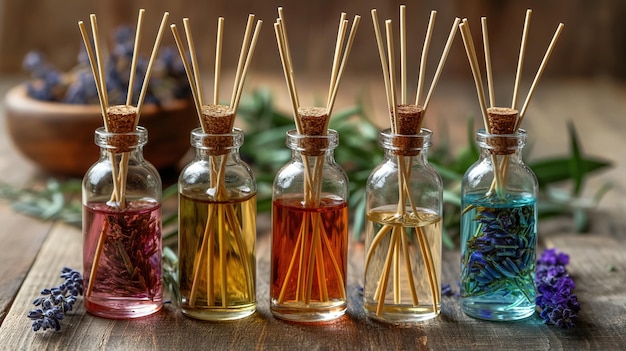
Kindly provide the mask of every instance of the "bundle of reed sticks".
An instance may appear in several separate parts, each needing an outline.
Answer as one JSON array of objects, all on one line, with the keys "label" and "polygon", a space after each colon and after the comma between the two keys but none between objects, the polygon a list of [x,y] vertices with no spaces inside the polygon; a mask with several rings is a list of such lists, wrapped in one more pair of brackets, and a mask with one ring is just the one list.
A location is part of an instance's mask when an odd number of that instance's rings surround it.
[{"label": "bundle of reed sticks", "polygon": [[[175,24],[170,26],[189,81],[202,133],[214,135],[227,135],[232,132],[238,107],[241,97],[245,80],[254,52],[263,21],[258,19],[254,26],[255,14],[249,14],[247,22],[234,80],[232,93],[229,105],[220,105],[219,100],[219,92],[224,21],[223,17],[218,17],[215,57],[213,98],[211,104],[205,104],[204,95],[196,52],[188,17],[183,19],[184,28],[191,61],[190,66],[182,39]],[[227,292],[228,280],[226,249],[226,224],[230,227],[241,252],[249,252],[244,246],[243,229],[231,203],[224,206],[210,203],[199,255],[193,268],[193,278],[189,301],[190,306],[195,307],[200,283],[201,262],[207,262],[207,305],[214,306],[217,300],[214,293],[216,280],[214,273],[214,246],[217,241],[220,283],[221,307],[226,308],[230,305]],[[215,199],[223,204],[229,197],[225,184],[226,150],[228,146],[232,146],[232,139],[219,137],[210,141],[214,142],[210,155],[211,183],[209,187],[215,190]],[[248,259],[241,259],[245,274],[246,292],[250,300],[254,302],[254,280],[253,263]]]},{"label": "bundle of reed sticks", "polygon": [[[514,86],[511,107],[497,107],[495,100],[495,91],[491,66],[491,61],[486,17],[481,17],[481,25],[486,68],[489,99],[489,109],[487,106],[482,77],[468,19],[463,19],[459,26],[475,83],[477,93],[485,130],[489,134],[516,134],[525,116],[531,99],[557,41],[564,27],[563,23],[559,24],[550,42],[519,113],[517,109],[518,92],[521,79],[529,27],[532,10],[527,9],[523,29]],[[500,164],[496,156],[492,155],[492,160],[494,172],[494,180],[486,196],[490,196],[494,192],[501,197],[505,184],[508,165],[508,155],[502,158]],[[493,154],[498,154],[497,149]],[[469,208],[462,211],[465,213]]]},{"label": "bundle of reed sticks", "polygon": [[[327,99],[325,107],[301,107],[296,85],[283,8],[279,6],[278,11],[279,16],[274,25],[275,33],[280,56],[289,95],[297,133],[303,136],[315,136],[326,135],[330,119],[340,84],[360,21],[360,16],[355,14],[347,39],[346,35],[349,22],[346,13],[341,13],[334,53]],[[301,226],[297,238],[296,250],[292,253],[290,264],[283,282],[278,299],[279,305],[285,301],[285,294],[295,267],[297,264],[297,273],[296,302],[301,302],[307,304],[311,303],[311,294],[314,276],[325,277],[322,251],[326,249],[333,265],[337,281],[344,282],[344,276],[337,260],[333,253],[330,242],[319,213],[313,212],[306,214]],[[304,140],[302,159],[304,166],[304,208],[319,208],[322,189],[322,173],[325,161],[324,155],[320,150],[319,140]],[[321,303],[329,300],[326,284],[326,279],[318,279]],[[344,283],[339,284],[343,300],[346,296]],[[308,256],[308,263],[303,260]],[[305,245],[310,240],[311,245]],[[312,158],[314,165],[310,165]]]},{"label": "bundle of reed sticks", "polygon": [[[407,103],[406,19],[406,6],[400,5],[400,57],[401,90],[399,105],[396,90],[396,72],[392,20],[385,20],[386,48],[383,42],[376,9],[371,12],[384,80],[388,107],[390,114],[391,134],[408,135],[420,134],[422,122],[453,42],[460,19],[456,18],[452,26],[424,103],[420,105],[424,84],[427,58],[437,12],[431,11],[420,62],[415,104]],[[376,315],[381,316],[383,312],[391,270],[393,266],[393,304],[400,304],[400,270],[399,265],[400,255],[403,255],[413,306],[419,306],[419,300],[412,272],[408,241],[402,227],[385,224],[373,237],[366,256],[365,269],[366,277],[373,254],[385,236],[390,235],[390,244],[381,275],[378,280],[375,297],[378,301]],[[410,216],[420,216],[407,180],[411,178],[411,158],[399,151],[397,159],[399,169],[398,178],[398,200],[396,217],[403,218]],[[421,227],[414,227],[428,277],[434,312],[438,314],[439,294],[437,272],[428,240]]]},{"label": "bundle of reed sticks", "polygon": [[[111,133],[134,133],[139,123],[141,109],[147,92],[148,84],[169,14],[168,12],[164,12],[150,57],[136,106],[132,106],[135,77],[144,14],[145,10],[140,8],[138,16],[137,26],[130,71],[129,82],[126,105],[109,106],[104,69],[104,62],[96,15],[90,14],[91,29],[94,47],[92,48],[84,22],[79,20],[78,24],[87,53],[97,89],[105,130]],[[108,151],[113,173],[113,189],[110,204],[114,204],[121,209],[126,208],[126,181],[128,173],[128,165],[130,153],[129,146],[136,141],[131,138],[115,138],[111,142],[117,146],[115,150]],[[93,282],[96,275],[105,240],[105,234],[107,222],[106,221],[99,237],[85,296],[89,297],[93,288]],[[115,153],[122,152],[121,161],[117,162]]]}]

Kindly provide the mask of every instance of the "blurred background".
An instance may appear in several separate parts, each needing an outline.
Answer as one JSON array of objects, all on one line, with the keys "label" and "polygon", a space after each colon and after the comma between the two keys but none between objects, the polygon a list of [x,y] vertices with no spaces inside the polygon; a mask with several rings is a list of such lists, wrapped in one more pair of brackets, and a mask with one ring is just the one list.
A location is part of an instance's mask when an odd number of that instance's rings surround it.
[{"label": "blurred background", "polygon": [[[266,22],[254,61],[254,70],[263,72],[282,73],[272,26],[277,14],[276,8],[283,5],[286,14],[289,37],[298,72],[329,72],[339,14],[344,10],[351,17],[359,13],[363,20],[350,57],[348,74],[356,75],[380,70],[370,15],[371,8],[377,8],[380,21],[390,18],[397,24],[399,4],[407,4],[409,47],[408,56],[414,60],[413,69],[417,66],[430,10],[438,11],[431,53],[440,53],[454,17],[469,18],[476,44],[480,44],[480,16],[488,16],[494,74],[510,80],[515,70],[525,10],[532,7],[533,13],[528,41],[527,67],[537,67],[559,21],[567,25],[552,58],[546,76],[572,77],[570,76],[626,78],[626,23],[622,20],[626,15],[626,2],[622,0],[554,0],[550,1],[534,0],[451,0],[443,2],[432,0],[413,1],[335,0],[304,1],[184,0],[173,1],[153,0],[130,1],[126,0],[90,1],[78,0],[0,0],[0,73],[20,73],[23,56],[31,49],[41,50],[57,67],[66,69],[75,64],[78,50],[82,44],[77,26],[79,19],[88,22],[90,13],[97,13],[102,33],[111,33],[115,27],[125,24],[134,26],[139,8],[146,8],[146,17],[143,48],[148,52],[163,12],[170,11],[170,22],[182,25],[182,17],[190,17],[202,62],[210,67],[212,63],[217,16],[226,17],[224,44],[224,68],[229,69],[235,64],[247,15],[253,13]],[[468,66],[461,41],[457,40],[445,70],[447,77],[468,77]],[[166,33],[164,45],[172,44],[172,33]]]}]

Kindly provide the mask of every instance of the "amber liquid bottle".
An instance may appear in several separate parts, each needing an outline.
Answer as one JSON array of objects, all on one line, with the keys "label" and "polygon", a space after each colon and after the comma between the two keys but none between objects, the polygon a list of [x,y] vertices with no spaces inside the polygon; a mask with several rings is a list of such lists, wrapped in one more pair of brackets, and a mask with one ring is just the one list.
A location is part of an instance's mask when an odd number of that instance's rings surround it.
[{"label": "amber liquid bottle", "polygon": [[331,129],[324,135],[310,136],[300,135],[294,130],[287,133],[287,145],[292,151],[292,158],[276,175],[273,187],[271,269],[270,286],[270,310],[277,318],[301,322],[312,322],[333,320],[345,314],[347,300],[346,279],[348,230],[348,180],[344,171],[335,163],[333,151],[338,144],[338,134]]}]

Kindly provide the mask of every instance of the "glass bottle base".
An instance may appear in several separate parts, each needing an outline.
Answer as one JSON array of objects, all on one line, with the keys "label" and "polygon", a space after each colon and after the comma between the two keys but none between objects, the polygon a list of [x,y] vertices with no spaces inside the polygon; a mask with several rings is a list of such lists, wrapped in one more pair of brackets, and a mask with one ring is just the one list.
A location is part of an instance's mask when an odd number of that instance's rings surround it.
[{"label": "glass bottle base", "polygon": [[469,316],[479,319],[495,321],[511,321],[523,319],[529,317],[535,313],[535,304],[504,304],[500,301],[462,300],[461,305],[462,311]]},{"label": "glass bottle base", "polygon": [[307,304],[294,302],[287,302],[280,305],[277,304],[272,301],[270,305],[270,310],[274,317],[285,320],[297,322],[321,322],[334,320],[343,316],[346,311],[346,302],[344,301],[327,302],[321,303],[320,302]]},{"label": "glass bottle base", "polygon": [[432,305],[424,306],[402,305],[384,305],[380,315],[377,314],[378,304],[376,303],[365,303],[363,307],[366,314],[369,318],[383,322],[394,323],[401,323],[420,322],[432,319],[438,316],[441,309],[440,305],[438,305],[436,310],[434,310]]},{"label": "glass bottle base", "polygon": [[117,298],[101,299],[92,298],[85,300],[85,306],[87,311],[91,314],[100,317],[112,319],[129,319],[147,316],[158,312],[162,307],[162,300],[126,299]]},{"label": "glass bottle base", "polygon": [[181,307],[181,311],[185,316],[196,319],[210,321],[224,321],[241,319],[252,315],[256,310],[256,304],[243,305],[237,307],[219,308],[214,307],[208,308],[193,308],[186,306]]}]

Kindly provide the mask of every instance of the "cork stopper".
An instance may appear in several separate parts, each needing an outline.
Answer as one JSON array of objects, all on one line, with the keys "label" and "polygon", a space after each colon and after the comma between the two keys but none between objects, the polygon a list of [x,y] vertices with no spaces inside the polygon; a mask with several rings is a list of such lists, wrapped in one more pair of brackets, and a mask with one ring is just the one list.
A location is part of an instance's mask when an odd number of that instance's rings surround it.
[{"label": "cork stopper", "polygon": [[201,107],[202,116],[203,130],[208,134],[226,134],[230,133],[234,122],[235,115],[233,109],[225,105],[205,105]]},{"label": "cork stopper", "polygon": [[[514,109],[503,107],[492,107],[487,109],[488,117],[488,121],[490,129],[490,134],[495,135],[511,135],[516,133],[516,126],[518,114],[518,111]],[[517,144],[517,138],[498,137],[496,138],[490,138],[487,143],[494,148],[491,151],[492,154],[500,155],[513,154]]]},{"label": "cork stopper", "polygon": [[395,119],[397,123],[397,129],[396,134],[400,135],[395,137],[393,140],[394,154],[397,155],[414,156],[419,154],[419,149],[422,147],[420,139],[412,137],[402,137],[401,135],[414,136],[420,132],[423,119],[423,109],[421,106],[412,104],[403,104],[397,106],[397,118]]},{"label": "cork stopper", "polygon": [[[301,128],[301,134],[307,136],[324,136],[327,132],[327,127],[329,119],[328,110],[323,107],[300,107],[298,110],[298,117]],[[324,138],[304,138],[299,142],[301,143],[300,147],[304,148],[303,154],[311,156],[321,155],[325,152],[322,150],[328,146],[328,141]]]},{"label": "cork stopper", "polygon": [[[204,105],[201,110],[202,114],[203,131],[208,134],[215,135],[205,139],[204,144],[209,148],[208,153],[212,155],[218,155],[225,154],[229,152],[228,148],[233,145],[233,139],[231,135],[232,129],[234,123],[235,113],[229,106],[221,105]],[[221,134],[225,136],[216,136]]]},{"label": "cork stopper", "polygon": [[125,135],[112,135],[106,143],[115,147],[114,152],[128,152],[137,144],[138,138],[136,135],[129,135],[126,133],[133,133],[135,128],[135,122],[137,114],[137,108],[130,105],[115,105],[107,108],[107,118],[108,132],[116,134],[127,134]]}]

